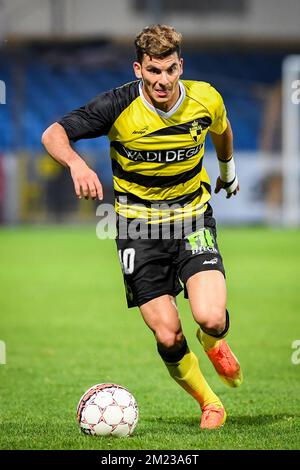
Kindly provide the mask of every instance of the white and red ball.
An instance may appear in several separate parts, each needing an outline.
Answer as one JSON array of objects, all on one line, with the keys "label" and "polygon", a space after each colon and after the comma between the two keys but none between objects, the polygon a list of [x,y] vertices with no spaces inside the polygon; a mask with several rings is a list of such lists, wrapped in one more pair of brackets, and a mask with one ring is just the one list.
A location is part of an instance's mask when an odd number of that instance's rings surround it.
[{"label": "white and red ball", "polygon": [[117,384],[105,383],[101,383],[93,386],[87,390],[80,400],[77,407],[77,418],[80,428],[83,433],[92,435],[124,437],[129,436],[133,433],[138,421],[138,405],[133,395],[125,388]]}]

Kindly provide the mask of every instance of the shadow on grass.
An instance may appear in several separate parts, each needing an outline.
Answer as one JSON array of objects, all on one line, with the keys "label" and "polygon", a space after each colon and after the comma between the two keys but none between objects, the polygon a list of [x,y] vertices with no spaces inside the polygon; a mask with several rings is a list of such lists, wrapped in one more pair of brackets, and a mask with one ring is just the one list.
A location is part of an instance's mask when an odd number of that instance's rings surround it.
[{"label": "shadow on grass", "polygon": [[300,418],[300,413],[294,414],[289,414],[283,413],[281,414],[272,414],[249,416],[229,416],[227,420],[227,424],[229,425],[231,424],[241,426],[245,425],[248,426],[256,426],[267,425],[272,424],[278,422],[288,422],[296,418]]},{"label": "shadow on grass", "polygon": [[[169,431],[175,428],[180,432],[185,433],[193,432],[200,427],[199,426],[201,416],[199,413],[199,416],[179,418],[180,417],[166,418],[152,418],[144,419],[144,423],[149,423],[150,426],[140,426],[139,435],[145,435],[154,431],[167,433]],[[300,418],[300,413],[292,414],[283,413],[281,414],[260,414],[253,416],[246,415],[236,416],[229,415],[227,419],[225,428],[229,430],[232,427],[238,426],[241,428],[251,426],[265,426],[277,423],[287,423],[295,419]]]},{"label": "shadow on grass", "polygon": [[[178,448],[184,444],[185,448],[195,448],[196,442],[201,431],[199,426],[200,420],[200,412],[199,416],[193,415],[182,417],[144,417],[139,423],[135,432],[130,438],[122,439],[99,437],[95,439],[81,433],[77,426],[63,426],[58,428],[56,423],[49,421],[45,424],[38,424],[26,423],[26,426],[18,426],[12,429],[11,423],[1,423],[2,431],[0,438],[0,449],[64,449],[77,449],[127,449],[157,448],[159,442],[165,443],[163,448]],[[230,439],[236,432],[236,428],[245,437],[249,431],[249,427],[256,427],[269,426],[275,423],[281,425],[281,432],[285,432],[285,424],[289,424],[300,417],[299,413],[291,414],[281,413],[272,415],[266,414],[251,416],[247,415],[229,416],[226,426],[206,435],[206,445],[214,445],[214,439]],[[181,436],[188,440],[183,444],[175,439]],[[250,445],[256,446],[255,442]]]}]

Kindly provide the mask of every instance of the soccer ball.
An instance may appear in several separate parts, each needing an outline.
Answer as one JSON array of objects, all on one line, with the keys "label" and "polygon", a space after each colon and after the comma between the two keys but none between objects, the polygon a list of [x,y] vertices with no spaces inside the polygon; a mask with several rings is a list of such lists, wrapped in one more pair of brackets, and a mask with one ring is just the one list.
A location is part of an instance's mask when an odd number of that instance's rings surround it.
[{"label": "soccer ball", "polygon": [[93,386],[87,390],[80,400],[77,407],[77,418],[81,431],[86,434],[92,435],[124,437],[132,434],[138,422],[138,406],[136,401],[132,394],[125,388],[117,384],[105,383],[101,383]]}]

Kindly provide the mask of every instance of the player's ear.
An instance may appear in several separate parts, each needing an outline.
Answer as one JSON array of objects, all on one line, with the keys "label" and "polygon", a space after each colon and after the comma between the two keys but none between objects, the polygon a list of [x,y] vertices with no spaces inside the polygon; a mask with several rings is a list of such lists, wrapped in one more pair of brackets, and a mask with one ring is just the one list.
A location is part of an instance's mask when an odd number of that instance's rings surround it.
[{"label": "player's ear", "polygon": [[133,64],[133,67],[135,75],[138,79],[141,79],[142,77],[141,68],[141,64],[139,62],[135,61]]},{"label": "player's ear", "polygon": [[180,77],[183,73],[183,58],[180,58]]}]

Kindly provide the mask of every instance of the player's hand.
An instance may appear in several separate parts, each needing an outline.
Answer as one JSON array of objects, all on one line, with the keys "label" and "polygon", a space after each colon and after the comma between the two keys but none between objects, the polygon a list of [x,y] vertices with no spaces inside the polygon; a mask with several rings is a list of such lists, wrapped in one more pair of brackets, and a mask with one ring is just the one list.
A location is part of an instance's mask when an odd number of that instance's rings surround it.
[{"label": "player's hand", "polygon": [[70,170],[74,185],[76,194],[80,200],[83,196],[87,199],[91,198],[95,200],[98,196],[99,201],[103,199],[103,191],[102,186],[100,182],[96,173],[92,170],[88,166],[83,160],[76,160],[70,164]]},{"label": "player's hand", "polygon": [[215,189],[214,191],[216,194],[220,192],[221,189],[224,189],[227,193],[226,199],[227,197],[227,199],[231,197],[232,195],[236,195],[239,191],[240,190],[239,183],[237,186],[234,191],[230,192],[227,191],[226,186],[229,184],[224,182],[219,178],[221,177],[218,177],[216,183]]}]

